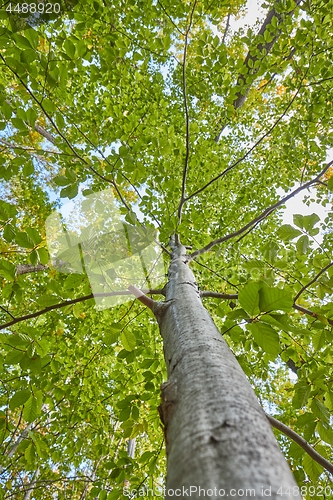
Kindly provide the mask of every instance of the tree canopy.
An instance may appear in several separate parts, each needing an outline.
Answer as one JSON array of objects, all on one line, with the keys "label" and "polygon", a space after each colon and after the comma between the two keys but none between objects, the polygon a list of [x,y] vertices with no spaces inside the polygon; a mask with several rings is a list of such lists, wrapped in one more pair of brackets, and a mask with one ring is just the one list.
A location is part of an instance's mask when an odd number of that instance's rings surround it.
[{"label": "tree canopy", "polygon": [[[151,291],[148,277],[145,289],[162,295],[170,253],[167,245],[176,232],[191,255],[191,263],[204,303],[250,381],[264,410],[304,438],[325,459],[332,462],[333,360],[333,310],[332,163],[329,156],[333,141],[331,109],[333,96],[332,35],[333,29],[332,0],[279,0],[262,4],[260,20],[235,30],[235,21],[246,15],[246,2],[239,0],[144,0],[84,0],[77,2],[58,2],[62,10],[51,18],[25,17],[15,1],[0,8],[0,211],[1,343],[0,438],[3,455],[0,486],[3,498],[66,499],[120,499],[124,489],[162,488],[165,466],[164,439],[158,414],[160,384],[166,379],[161,338],[149,308],[130,295],[112,307],[97,307],[88,273],[76,269],[66,272],[57,266],[47,244],[47,220],[66,201],[86,200],[107,188],[123,223],[139,232],[143,228],[159,249],[160,274]],[[330,498],[330,474],[300,446],[277,430],[276,437],[306,498]],[[285,203],[295,195],[305,206],[316,200],[318,209],[305,216],[301,203],[290,224],[283,221]]]}]

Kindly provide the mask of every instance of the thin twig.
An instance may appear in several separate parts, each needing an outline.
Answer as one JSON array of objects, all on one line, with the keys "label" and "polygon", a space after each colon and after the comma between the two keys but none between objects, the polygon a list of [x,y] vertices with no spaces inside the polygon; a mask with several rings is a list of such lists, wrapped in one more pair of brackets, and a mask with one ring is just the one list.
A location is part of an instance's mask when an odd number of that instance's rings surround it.
[{"label": "thin twig", "polygon": [[284,111],[269,129],[268,131],[264,133],[246,153],[232,164],[228,167],[222,172],[213,178],[207,183],[199,189],[187,197],[184,201],[187,201],[196,196],[209,187],[210,185],[226,175],[228,172],[234,168],[240,163],[246,159],[265,138],[268,137],[279,123],[286,115],[296,98],[302,86],[299,86],[292,98],[289,102]]},{"label": "thin twig", "polygon": [[[260,66],[256,68],[255,63],[261,58],[257,55],[252,55],[253,47],[247,54],[244,63],[244,72],[239,75],[236,84],[237,87],[245,87],[242,92],[238,92],[233,102],[234,109],[240,108],[245,102],[253,82],[247,83],[247,78],[250,73],[254,78],[260,68]],[[277,13],[274,6],[268,13],[257,35],[257,36],[263,36],[268,26],[270,25],[274,16],[278,20],[279,26],[283,20],[281,14]],[[255,53],[265,51],[265,58],[271,50],[274,44],[280,36],[280,30],[277,30],[276,34],[271,41],[264,43],[258,43],[255,48],[256,49]],[[217,144],[226,125],[225,123],[217,136],[214,139]],[[298,6],[304,0],[296,0],[296,6]],[[295,9],[293,9],[286,15],[290,16],[293,14]],[[250,65],[250,60],[251,62],[251,68]]]},{"label": "thin twig", "polygon": [[145,293],[136,287],[132,285],[131,284],[128,288],[128,289],[138,300],[153,311],[156,306],[157,303],[152,299],[146,295],[145,294]]},{"label": "thin twig", "polygon": [[158,6],[159,4],[165,14],[176,29],[182,36],[186,36],[185,35],[179,28],[172,19],[161,2],[162,1],[158,0]]},{"label": "thin twig", "polygon": [[271,416],[266,413],[266,416],[272,426],[274,427],[290,438],[300,446],[310,457],[327,470],[333,475],[333,464],[327,460],[321,455],[302,437],[294,431],[289,427],[283,423]]},{"label": "thin twig", "polygon": [[332,159],[325,167],[315,178],[311,180],[299,187],[293,191],[288,195],[281,199],[277,202],[264,210],[261,214],[256,217],[244,226],[238,230],[223,237],[212,241],[204,247],[192,253],[188,258],[190,260],[206,252],[216,245],[226,241],[240,235],[246,231],[251,227],[258,222],[263,220],[280,206],[300,192],[308,188],[319,181],[320,179],[333,163]]},{"label": "thin twig", "polygon": [[0,305],[0,309],[2,310],[7,314],[14,320],[16,319],[15,316],[12,315],[7,309]]},{"label": "thin twig", "polygon": [[[226,299],[234,300],[238,299],[238,294],[228,294],[210,291],[201,291],[200,294],[201,297],[208,297]],[[292,308],[293,308],[316,319],[320,317],[323,317],[320,313],[316,313],[299,305],[295,303],[293,303]],[[326,322],[332,326],[333,326],[333,320],[328,318],[324,316],[325,320],[328,321]]]},{"label": "thin twig", "polygon": [[[318,319],[319,317],[323,317],[320,313],[316,313],[304,307],[294,303],[293,306],[293,308],[303,313],[313,317],[314,318]],[[327,322],[332,326],[333,326],[333,320],[326,317],[324,317]]]},{"label": "thin twig", "polygon": [[232,14],[228,13],[226,25],[223,36],[223,37],[221,42],[224,46],[227,34],[230,24],[230,19],[231,15]]},{"label": "thin twig", "polygon": [[185,36],[183,59],[182,70],[182,80],[183,100],[185,116],[186,135],[185,140],[186,144],[186,148],[184,164],[182,180],[182,186],[181,197],[178,209],[178,219],[180,225],[182,216],[182,211],[185,200],[186,187],[187,175],[190,152],[190,122],[188,106],[187,97],[186,65],[188,44],[188,38],[192,25],[193,20],[193,16],[196,4],[196,0],[195,0],[191,11],[189,23]]},{"label": "thin twig", "polygon": [[58,134],[63,140],[67,145],[76,157],[80,159],[92,172],[106,182],[111,183],[114,187],[121,201],[128,211],[130,211],[130,207],[128,205],[121,194],[119,189],[114,179],[109,179],[104,176],[95,170],[76,150],[61,131],[53,119],[50,115],[45,109],[42,103],[38,100],[30,89],[28,85],[23,81],[16,71],[7,64],[5,59],[1,53],[0,56],[4,63],[17,78],[26,90],[30,96],[37,104],[43,112]]},{"label": "thin twig", "polygon": [[[34,313],[19,317],[16,318],[12,321],[2,325],[0,325],[0,330],[7,328],[17,323],[40,316],[50,311],[80,302],[92,299],[95,297],[107,297],[125,295],[132,295],[132,292],[127,290],[125,291],[111,292],[99,293],[91,294],[73,299],[66,301],[53,305],[47,307]],[[144,293],[153,295],[157,294],[164,295],[164,290],[143,290],[142,293]]]},{"label": "thin twig", "polygon": [[203,297],[208,297],[226,299],[230,299],[230,300],[234,299],[238,299],[238,294],[228,294],[210,291],[200,291],[200,296]]},{"label": "thin twig", "polygon": [[294,299],[294,302],[296,302],[302,293],[310,286],[317,281],[318,278],[327,270],[333,265],[333,262],[331,262],[331,263],[324,267],[310,282],[303,286],[299,292],[297,294]]}]

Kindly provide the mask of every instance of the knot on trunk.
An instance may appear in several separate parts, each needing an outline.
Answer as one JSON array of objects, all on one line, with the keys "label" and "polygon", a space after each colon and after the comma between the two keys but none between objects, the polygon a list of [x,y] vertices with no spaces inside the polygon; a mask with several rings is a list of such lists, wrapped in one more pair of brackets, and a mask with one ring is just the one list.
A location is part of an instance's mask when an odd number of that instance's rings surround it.
[{"label": "knot on trunk", "polygon": [[167,430],[175,407],[177,391],[177,380],[173,381],[169,381],[161,385],[161,403],[158,407],[159,416],[163,425],[163,429],[167,451],[168,449]]}]

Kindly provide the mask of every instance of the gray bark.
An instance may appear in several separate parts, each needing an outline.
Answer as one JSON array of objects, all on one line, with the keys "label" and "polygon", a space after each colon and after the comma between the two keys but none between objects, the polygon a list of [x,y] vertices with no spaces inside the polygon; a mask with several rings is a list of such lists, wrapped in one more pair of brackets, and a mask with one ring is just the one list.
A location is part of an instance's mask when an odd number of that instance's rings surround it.
[{"label": "gray bark", "polygon": [[[268,421],[258,402],[252,387],[207,311],[202,304],[194,276],[187,263],[185,246],[175,245],[166,288],[166,303],[156,313],[164,343],[164,351],[168,374],[168,381],[162,385],[162,402],[159,409],[165,432],[168,467],[166,485],[166,498],[185,497],[191,493],[191,499],[205,496],[216,499],[225,496],[236,498],[268,496],[272,499],[291,498],[301,498],[292,474],[278,446]],[[289,488],[290,494],[277,494],[277,490],[285,492]]]},{"label": "gray bark", "polygon": [[41,264],[34,265],[30,264],[21,264],[16,266],[16,271],[18,275],[26,274],[29,273],[42,271],[48,269],[48,266]]},{"label": "gray bark", "polygon": [[[16,441],[7,454],[7,457],[11,458],[14,454],[19,445],[23,439],[25,439],[27,435],[33,424],[34,423],[29,423],[27,426],[18,437]],[[0,474],[4,468],[1,464],[0,467]]]},{"label": "gray bark", "polygon": [[40,474],[40,470],[41,469],[37,468],[34,474],[33,478],[31,482],[27,487],[26,492],[23,498],[23,500],[30,500],[32,494],[36,486],[37,480]]}]

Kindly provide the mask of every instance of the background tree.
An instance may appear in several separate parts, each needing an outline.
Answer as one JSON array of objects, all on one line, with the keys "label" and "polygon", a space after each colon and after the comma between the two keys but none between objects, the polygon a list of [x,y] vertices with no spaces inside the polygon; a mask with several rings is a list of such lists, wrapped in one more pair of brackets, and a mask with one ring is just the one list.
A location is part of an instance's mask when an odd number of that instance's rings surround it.
[{"label": "background tree", "polygon": [[[329,111],[332,100],[332,1],[280,1],[264,4],[262,20],[250,28],[232,29],[234,18],[246,13],[245,2],[112,1],[83,1],[46,22],[30,27],[20,13],[1,11],[0,55],[1,239],[1,402],[0,419],[3,454],[1,484],[3,498],[119,498],[124,488],[157,488],[164,484],[164,438],[157,411],[160,402],[159,385],[168,378],[162,359],[162,340],[149,309],[135,299],[109,309],[97,310],[87,275],[60,273],[48,256],[44,221],[59,205],[59,197],[72,199],[110,188],[127,223],[157,229],[166,270],[170,260],[170,237],[175,233],[191,255],[191,267],[205,305],[251,383],[264,410],[303,437],[325,460],[332,460],[332,315],[332,169],[328,156],[333,138]],[[319,464],[299,445],[277,432],[279,442],[305,498],[330,498],[329,463]],[[293,224],[282,224],[285,201],[300,192],[306,205],[314,200],[327,209],[325,216],[294,214]],[[160,289],[167,281],[161,276]]]}]

